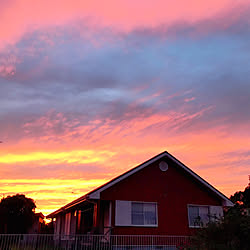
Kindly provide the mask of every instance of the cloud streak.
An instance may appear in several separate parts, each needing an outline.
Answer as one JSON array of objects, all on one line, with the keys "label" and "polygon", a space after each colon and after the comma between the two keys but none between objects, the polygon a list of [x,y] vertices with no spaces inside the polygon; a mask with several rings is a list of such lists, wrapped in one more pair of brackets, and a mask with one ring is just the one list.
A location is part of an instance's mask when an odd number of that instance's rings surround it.
[{"label": "cloud streak", "polygon": [[[189,1],[180,5],[172,1],[158,1],[157,6],[154,2],[110,1],[109,5],[95,1],[75,1],[74,6],[67,1],[39,2],[13,0],[1,2],[0,47],[0,140],[5,142],[0,145],[0,175],[3,186],[0,192],[6,195],[23,192],[38,200],[39,208],[48,212],[164,150],[169,151],[203,177],[229,195],[245,186],[247,182],[250,114],[248,108],[250,104],[249,44],[250,40],[249,25],[249,1],[210,1],[206,3],[199,1]],[[63,183],[73,191],[66,191]],[[138,13],[132,18],[130,14],[134,12]]]}]

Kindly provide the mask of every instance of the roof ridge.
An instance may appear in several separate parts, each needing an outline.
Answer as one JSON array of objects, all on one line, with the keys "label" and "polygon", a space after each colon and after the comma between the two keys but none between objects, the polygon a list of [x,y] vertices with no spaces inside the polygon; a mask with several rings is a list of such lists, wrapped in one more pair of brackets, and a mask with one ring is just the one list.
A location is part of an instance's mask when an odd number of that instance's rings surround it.
[{"label": "roof ridge", "polygon": [[124,173],[115,177],[109,181],[102,185],[89,192],[75,200],[67,204],[49,215],[47,216],[52,217],[50,216],[60,212],[67,208],[77,204],[82,201],[88,199],[100,199],[100,192],[112,186],[127,177],[146,167],[157,160],[161,159],[164,156],[168,157],[181,167],[183,170],[187,172],[192,176],[197,179],[200,183],[204,185],[212,191],[217,195],[223,199],[226,205],[231,206],[234,204],[222,193],[197,174],[167,151],[164,151],[160,153],[140,164],[130,169]]}]

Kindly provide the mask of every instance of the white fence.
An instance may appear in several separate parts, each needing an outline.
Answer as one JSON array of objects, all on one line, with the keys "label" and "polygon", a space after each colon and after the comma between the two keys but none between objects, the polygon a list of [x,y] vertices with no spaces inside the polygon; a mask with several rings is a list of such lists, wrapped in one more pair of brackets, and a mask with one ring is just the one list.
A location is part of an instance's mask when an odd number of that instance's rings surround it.
[{"label": "white fence", "polygon": [[82,235],[63,235],[41,234],[22,234],[0,234],[0,250],[46,250],[91,250],[159,250],[167,250],[184,249],[188,246],[190,241],[188,236],[174,236],[152,235]]}]

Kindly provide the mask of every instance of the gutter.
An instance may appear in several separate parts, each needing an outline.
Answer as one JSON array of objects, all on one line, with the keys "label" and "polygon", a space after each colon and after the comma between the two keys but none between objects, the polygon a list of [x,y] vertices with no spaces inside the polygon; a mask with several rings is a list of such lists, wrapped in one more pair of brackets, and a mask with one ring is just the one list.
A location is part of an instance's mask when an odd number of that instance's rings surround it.
[{"label": "gutter", "polygon": [[64,212],[70,208],[75,206],[85,201],[91,203],[96,204],[96,202],[93,202],[89,200],[89,196],[87,195],[83,196],[85,197],[81,197],[59,209],[45,217],[48,218],[54,218],[55,216],[56,215],[62,212]]}]

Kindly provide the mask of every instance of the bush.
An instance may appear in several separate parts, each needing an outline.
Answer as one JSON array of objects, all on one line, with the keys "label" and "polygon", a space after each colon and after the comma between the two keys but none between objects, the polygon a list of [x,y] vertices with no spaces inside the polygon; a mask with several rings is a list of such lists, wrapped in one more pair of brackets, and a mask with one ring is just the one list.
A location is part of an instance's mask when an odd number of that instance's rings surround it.
[{"label": "bush", "polygon": [[226,213],[223,219],[220,220],[220,221],[209,223],[207,227],[199,229],[195,235],[191,239],[191,245],[189,249],[197,249],[208,250],[212,249],[225,250],[223,249],[232,250],[239,250],[237,249],[245,250],[249,250],[250,234],[250,216],[245,215],[241,207],[237,205],[234,207],[229,209]]}]

